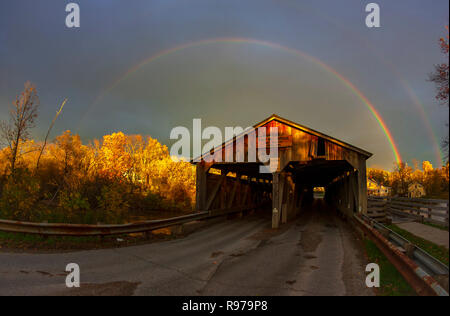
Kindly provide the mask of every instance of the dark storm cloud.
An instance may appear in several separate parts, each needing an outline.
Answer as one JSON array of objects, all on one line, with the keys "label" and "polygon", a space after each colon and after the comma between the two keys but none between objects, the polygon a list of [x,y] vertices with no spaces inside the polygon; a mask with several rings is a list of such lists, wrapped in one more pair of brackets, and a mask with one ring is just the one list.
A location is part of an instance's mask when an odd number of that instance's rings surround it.
[{"label": "dark storm cloud", "polygon": [[90,105],[129,69],[156,53],[184,43],[219,37],[243,37],[275,42],[302,51],[325,62],[351,81],[369,98],[386,121],[404,158],[436,161],[433,144],[420,114],[401,82],[406,82],[417,95],[438,138],[448,132],[444,126],[447,109],[434,102],[434,88],[426,79],[434,64],[443,61],[437,43],[448,23],[448,1],[378,1],[382,11],[381,29],[368,29],[364,23],[364,2],[354,0],[342,1],[202,1],[192,0],[76,1],[81,7],[81,29],[69,29],[64,26],[66,1],[19,1],[1,1],[0,8],[0,116],[5,117],[8,105],[27,79],[37,84],[42,104],[38,127],[34,136],[41,138],[59,103],[66,96],[70,100],[55,128],[55,134],[67,129],[77,131],[86,141],[117,130],[151,135],[167,143],[170,129],[179,124],[189,125],[193,117],[202,117],[205,124],[221,126],[252,124],[275,112],[316,129],[346,140],[374,152],[371,163],[391,168],[393,157],[388,142],[367,107],[341,82],[316,64],[282,51],[250,44],[228,45],[222,43],[191,48],[169,55],[141,68],[106,93],[92,109]]}]

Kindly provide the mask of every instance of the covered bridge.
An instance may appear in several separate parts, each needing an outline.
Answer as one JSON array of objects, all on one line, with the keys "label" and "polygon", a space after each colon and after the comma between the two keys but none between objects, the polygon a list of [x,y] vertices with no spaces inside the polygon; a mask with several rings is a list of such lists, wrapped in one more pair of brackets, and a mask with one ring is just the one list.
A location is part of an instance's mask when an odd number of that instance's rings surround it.
[{"label": "covered bridge", "polygon": [[[217,211],[237,208],[242,210],[255,209],[270,205],[272,212],[272,224],[274,228],[296,216],[304,204],[312,200],[314,187],[325,187],[325,200],[333,204],[345,215],[349,216],[356,212],[367,213],[366,161],[372,154],[364,150],[319,132],[276,115],[273,115],[254,126],[257,141],[266,136],[265,142],[276,149],[278,158],[272,161],[271,173],[262,173],[259,167],[265,164],[257,157],[254,161],[254,141],[245,131],[192,161],[196,166],[196,208],[200,211]],[[278,127],[278,140],[276,144],[269,137],[271,127]],[[232,152],[233,160],[225,159],[227,153]],[[267,130],[264,137],[261,132],[261,128]]]}]

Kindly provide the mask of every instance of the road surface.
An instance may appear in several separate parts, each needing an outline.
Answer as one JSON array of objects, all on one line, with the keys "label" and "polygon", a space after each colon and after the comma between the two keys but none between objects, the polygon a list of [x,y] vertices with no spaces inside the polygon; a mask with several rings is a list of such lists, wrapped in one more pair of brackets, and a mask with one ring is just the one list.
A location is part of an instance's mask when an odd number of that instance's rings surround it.
[{"label": "road surface", "polygon": [[[253,215],[240,219],[226,220],[195,232],[184,238],[132,247],[57,254],[34,254],[0,253],[0,295],[263,295],[373,295],[373,291],[365,286],[365,266],[367,262],[351,229],[319,200],[312,211],[306,211],[299,218],[276,231],[270,230],[270,218]],[[81,266],[81,288],[68,290],[65,285],[66,274],[65,266],[73,262]]]}]

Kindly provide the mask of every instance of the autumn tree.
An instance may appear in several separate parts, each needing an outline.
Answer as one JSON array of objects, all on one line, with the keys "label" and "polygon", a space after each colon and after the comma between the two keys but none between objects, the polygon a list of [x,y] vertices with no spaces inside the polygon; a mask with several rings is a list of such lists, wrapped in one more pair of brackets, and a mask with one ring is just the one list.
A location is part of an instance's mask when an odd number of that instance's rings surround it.
[{"label": "autumn tree", "polygon": [[[422,170],[419,166],[419,161],[415,159],[413,159],[413,170],[411,176],[411,181],[414,182],[423,183],[424,179],[424,174]],[[422,165],[423,167],[423,164]]]},{"label": "autumn tree", "polygon": [[373,168],[368,168],[367,172],[368,178],[373,180],[379,184],[386,186],[389,186],[389,172],[381,169]]},{"label": "autumn tree", "polygon": [[100,152],[101,172],[105,175],[111,177],[116,177],[118,178],[127,176],[128,172],[129,172],[132,165],[132,159],[131,155],[126,151],[127,147],[128,139],[126,135],[121,132],[110,134],[103,137],[103,141]]},{"label": "autumn tree", "polygon": [[443,191],[445,195],[446,194],[448,200],[449,188],[449,162],[447,162],[446,165],[441,168],[442,187],[442,193]]},{"label": "autumn tree", "polygon": [[[82,167],[84,162],[84,158],[86,151],[86,147],[82,145],[81,138],[77,134],[73,134],[68,130],[61,135],[56,137],[55,146],[51,149],[52,155],[56,158],[59,163],[63,176],[70,176],[75,171],[82,171]],[[84,174],[79,174],[79,176],[84,176]]]},{"label": "autumn tree", "polygon": [[400,162],[395,165],[394,171],[392,174],[392,186],[394,193],[403,196],[407,195],[408,191],[408,186],[411,180],[412,168],[408,166],[405,162]]},{"label": "autumn tree", "polygon": [[[19,142],[19,154],[22,156],[16,170],[17,177],[0,177],[0,217],[27,220],[46,220],[49,216],[65,222],[78,223],[122,223],[136,212],[165,209],[192,210],[195,197],[195,169],[189,162],[172,159],[166,146],[155,139],[138,135],[126,135],[121,132],[105,135],[101,141],[94,140],[90,145],[83,145],[80,137],[70,131],[66,131],[47,144],[31,140]],[[5,163],[11,149],[7,147],[0,151],[0,171],[9,168]],[[41,167],[36,168],[36,162],[39,158]]]},{"label": "autumn tree", "polygon": [[[449,65],[448,61],[449,55],[449,37],[448,32],[449,30],[447,25],[446,29],[448,34],[444,37],[440,38],[439,43],[442,52],[445,56],[446,62],[441,63],[434,66],[434,70],[429,76],[429,80],[435,84],[436,88],[436,99],[442,104],[449,105]],[[448,160],[448,154],[449,140],[448,135],[442,140],[442,146],[447,155]]]},{"label": "autumn tree", "polygon": [[146,146],[138,157],[141,178],[148,187],[152,187],[158,192],[162,183],[166,183],[166,175],[165,168],[169,163],[169,152],[167,147],[161,144],[155,139],[148,137]]},{"label": "autumn tree", "polygon": [[30,133],[29,135],[30,130],[34,125],[37,114],[39,103],[39,98],[38,98],[35,86],[29,82],[26,82],[22,93],[16,97],[10,112],[9,122],[3,121],[1,124],[1,135],[4,141],[9,148],[9,159],[11,173],[14,175],[17,161],[20,155],[20,146],[21,142],[24,142],[29,139]]}]

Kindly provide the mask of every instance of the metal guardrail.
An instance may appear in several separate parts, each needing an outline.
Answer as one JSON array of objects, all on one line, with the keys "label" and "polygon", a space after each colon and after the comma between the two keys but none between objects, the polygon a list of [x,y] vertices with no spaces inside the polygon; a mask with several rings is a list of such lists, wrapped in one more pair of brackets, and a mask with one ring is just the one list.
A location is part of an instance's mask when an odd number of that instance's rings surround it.
[{"label": "metal guardrail", "polygon": [[383,237],[387,235],[387,239],[396,245],[404,249],[408,249],[414,260],[420,265],[424,266],[428,270],[435,275],[449,275],[449,267],[419,247],[413,244],[402,236],[387,227],[368,217],[364,215],[361,216],[367,221],[371,222],[373,227],[382,233]]},{"label": "metal guardrail", "polygon": [[73,224],[49,223],[42,223],[26,222],[6,220],[0,220],[0,231],[20,233],[37,234],[49,236],[95,236],[118,235],[124,234],[146,232],[194,221],[217,217],[240,212],[256,208],[256,206],[249,206],[231,209],[224,211],[219,210],[213,211],[206,211],[172,218],[157,220],[141,221],[127,224],[109,225],[95,225]]},{"label": "metal guardrail", "polygon": [[356,221],[375,243],[378,247],[394,265],[419,295],[425,295],[448,296],[447,291],[433,278],[438,277],[444,277],[448,278],[449,272],[449,267],[423,250],[390,229],[367,216],[362,214],[354,217]]},{"label": "metal guardrail", "polygon": [[385,210],[389,213],[414,219],[422,222],[426,222],[443,225],[449,227],[449,201],[447,200],[426,199],[414,198],[390,197],[372,197],[374,196],[368,198],[368,202],[379,203],[385,202]]}]

